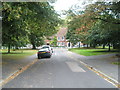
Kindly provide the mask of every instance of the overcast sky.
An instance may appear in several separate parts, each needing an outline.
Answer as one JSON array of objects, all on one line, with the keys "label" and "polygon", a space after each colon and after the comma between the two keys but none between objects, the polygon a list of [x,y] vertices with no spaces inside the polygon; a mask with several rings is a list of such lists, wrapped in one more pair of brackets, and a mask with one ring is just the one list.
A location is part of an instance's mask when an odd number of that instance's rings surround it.
[{"label": "overcast sky", "polygon": [[63,10],[67,10],[73,5],[79,3],[77,2],[81,2],[82,4],[83,0],[78,0],[80,1],[76,0],[57,0],[54,5],[55,10],[59,11]]},{"label": "overcast sky", "polygon": [[[81,7],[84,0],[57,0],[53,5],[55,10],[59,13],[63,10],[69,10],[69,9],[72,5],[79,4]],[[65,17],[63,14],[62,17]]]},{"label": "overcast sky", "polygon": [[106,3],[106,1],[111,2],[115,1],[114,2],[120,1],[120,0],[56,0],[56,1],[53,5],[55,9],[58,13],[62,11],[63,10],[68,10],[71,6],[76,4],[80,6],[81,8],[85,5],[83,5],[84,2],[88,2],[85,4],[88,4],[93,3],[97,1],[101,2],[105,1]]}]

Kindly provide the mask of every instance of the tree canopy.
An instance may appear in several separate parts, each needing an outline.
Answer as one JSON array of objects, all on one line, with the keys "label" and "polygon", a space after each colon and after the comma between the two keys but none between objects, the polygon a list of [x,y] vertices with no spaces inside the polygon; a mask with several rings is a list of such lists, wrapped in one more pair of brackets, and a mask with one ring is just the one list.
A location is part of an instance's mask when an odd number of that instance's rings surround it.
[{"label": "tree canopy", "polygon": [[83,43],[88,44],[94,47],[98,44],[112,45],[115,47],[113,48],[120,48],[120,41],[119,37],[120,33],[119,28],[120,30],[120,1],[118,2],[97,2],[87,5],[83,11],[78,11],[70,10],[67,12],[68,18],[68,30],[67,37],[71,43],[77,43],[78,41],[82,41]]},{"label": "tree canopy", "polygon": [[54,8],[48,3],[50,2],[3,2],[2,15],[2,20],[3,30],[2,35],[3,35],[2,39],[3,43],[4,46],[8,46],[10,50],[11,45],[12,46],[17,46],[15,47],[22,46],[23,46],[29,43],[31,43],[32,44],[34,49],[37,47],[35,46],[41,46],[39,45],[43,44],[43,39],[45,36],[49,36],[57,32],[56,28],[59,24],[60,22],[60,18],[58,18],[59,15],[55,12]]}]

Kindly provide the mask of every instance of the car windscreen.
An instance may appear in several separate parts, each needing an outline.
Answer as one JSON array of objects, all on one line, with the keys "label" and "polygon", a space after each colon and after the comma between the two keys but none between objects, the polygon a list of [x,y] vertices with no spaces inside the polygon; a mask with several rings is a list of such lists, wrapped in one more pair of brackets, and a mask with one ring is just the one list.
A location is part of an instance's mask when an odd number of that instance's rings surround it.
[{"label": "car windscreen", "polygon": [[42,49],[46,48],[50,48],[48,47],[42,47]]},{"label": "car windscreen", "polygon": [[49,51],[49,49],[47,48],[42,48],[38,51]]}]

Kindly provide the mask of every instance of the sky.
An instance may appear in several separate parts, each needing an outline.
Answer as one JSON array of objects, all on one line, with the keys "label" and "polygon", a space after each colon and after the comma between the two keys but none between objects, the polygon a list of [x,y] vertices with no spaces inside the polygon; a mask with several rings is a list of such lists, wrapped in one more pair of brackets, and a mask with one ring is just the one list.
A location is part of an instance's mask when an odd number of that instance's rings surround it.
[{"label": "sky", "polygon": [[[69,9],[72,5],[79,4],[81,6],[84,0],[57,0],[53,5],[55,10],[60,14],[62,10],[69,10]],[[65,18],[65,15],[61,15],[62,18]]]},{"label": "sky", "polygon": [[67,10],[73,5],[78,3],[79,2],[80,3],[81,2],[82,4],[83,0],[57,0],[54,5],[55,10],[59,11],[63,10]]},{"label": "sky", "polygon": [[[69,9],[71,6],[76,4],[80,6],[82,8],[80,10],[87,4],[93,3],[97,1],[101,2],[106,1],[114,2],[112,1],[116,2],[114,1],[120,1],[120,0],[55,0],[57,1],[53,4],[54,8],[58,13],[59,14],[61,14],[61,11],[64,10],[69,10]],[[61,15],[62,18],[65,18],[65,15]],[[84,6],[83,3],[86,2],[86,3]]]}]

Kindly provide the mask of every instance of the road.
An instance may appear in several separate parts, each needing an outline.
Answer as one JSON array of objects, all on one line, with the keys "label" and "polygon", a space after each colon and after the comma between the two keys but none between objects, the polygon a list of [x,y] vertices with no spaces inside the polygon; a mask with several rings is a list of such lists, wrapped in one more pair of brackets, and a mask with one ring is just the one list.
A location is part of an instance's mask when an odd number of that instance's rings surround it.
[{"label": "road", "polygon": [[[4,88],[116,88],[112,84],[105,80],[101,77],[99,76],[95,73],[88,69],[84,66],[82,65],[77,61],[70,57],[70,56],[67,50],[65,49],[55,49],[55,50],[51,58],[49,59],[50,58],[39,59],[37,63],[36,63],[30,67],[25,71],[12,80],[7,83],[7,84],[2,87]],[[74,57],[76,56],[71,56]]]}]

